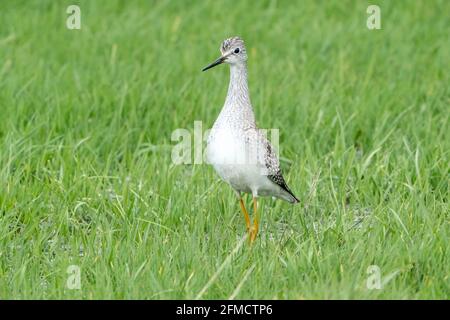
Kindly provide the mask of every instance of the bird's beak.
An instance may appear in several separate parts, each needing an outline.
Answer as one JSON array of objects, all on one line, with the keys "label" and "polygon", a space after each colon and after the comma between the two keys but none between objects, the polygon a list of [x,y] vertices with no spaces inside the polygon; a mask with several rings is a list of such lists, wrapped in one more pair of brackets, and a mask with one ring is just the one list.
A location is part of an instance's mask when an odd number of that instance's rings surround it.
[{"label": "bird's beak", "polygon": [[226,60],[226,56],[222,56],[215,61],[204,68],[203,67],[202,71],[205,71],[216,66],[221,64]]}]

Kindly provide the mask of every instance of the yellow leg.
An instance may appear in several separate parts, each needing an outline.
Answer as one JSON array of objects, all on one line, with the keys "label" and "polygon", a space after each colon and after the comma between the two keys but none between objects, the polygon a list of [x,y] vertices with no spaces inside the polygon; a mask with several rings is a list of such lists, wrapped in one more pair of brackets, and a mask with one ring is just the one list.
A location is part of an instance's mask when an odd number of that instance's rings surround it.
[{"label": "yellow leg", "polygon": [[250,218],[248,213],[246,209],[243,201],[241,197],[240,200],[240,206],[245,218],[247,231],[249,232],[250,228]]},{"label": "yellow leg", "polygon": [[253,196],[254,217],[254,222],[250,232],[250,242],[253,243],[256,238],[258,233],[259,225],[257,209],[257,198]]}]

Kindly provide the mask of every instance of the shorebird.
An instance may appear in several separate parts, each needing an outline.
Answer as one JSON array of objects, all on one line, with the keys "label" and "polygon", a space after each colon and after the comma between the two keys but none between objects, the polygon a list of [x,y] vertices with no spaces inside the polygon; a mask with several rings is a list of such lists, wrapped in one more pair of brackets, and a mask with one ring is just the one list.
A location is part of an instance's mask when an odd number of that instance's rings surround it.
[{"label": "shorebird", "polygon": [[[220,47],[221,57],[201,70],[205,71],[223,63],[230,64],[230,78],[227,96],[223,107],[208,136],[206,154],[208,163],[212,165],[220,177],[232,187],[238,198],[241,209],[244,215],[249,239],[252,244],[258,233],[259,224],[257,209],[257,198],[261,196],[270,196],[282,199],[294,204],[299,202],[287,185],[282,175],[276,152],[266,137],[263,131],[257,128],[249,93],[247,75],[247,54],[243,39],[237,37],[225,39]],[[253,208],[254,220],[252,225],[249,215],[242,198],[242,193],[251,193],[253,200]]]}]

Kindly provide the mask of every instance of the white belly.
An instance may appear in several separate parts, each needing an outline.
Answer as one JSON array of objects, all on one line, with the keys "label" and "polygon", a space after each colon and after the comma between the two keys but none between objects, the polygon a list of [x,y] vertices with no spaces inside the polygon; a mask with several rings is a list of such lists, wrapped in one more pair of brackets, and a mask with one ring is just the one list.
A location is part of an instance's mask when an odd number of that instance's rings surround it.
[{"label": "white belly", "polygon": [[231,185],[235,190],[249,193],[258,194],[258,191],[264,189],[273,189],[273,185],[266,176],[267,173],[264,165],[261,161],[261,156],[257,150],[250,150],[249,144],[247,143],[243,132],[232,132],[228,130],[214,130],[213,128],[209,137],[206,153],[208,163],[212,165],[222,179]]}]

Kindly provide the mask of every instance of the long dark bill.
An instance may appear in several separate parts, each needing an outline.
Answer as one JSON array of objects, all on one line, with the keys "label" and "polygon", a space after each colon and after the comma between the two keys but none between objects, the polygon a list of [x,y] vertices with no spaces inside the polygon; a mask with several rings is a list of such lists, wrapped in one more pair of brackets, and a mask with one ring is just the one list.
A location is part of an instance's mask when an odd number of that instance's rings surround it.
[{"label": "long dark bill", "polygon": [[221,57],[215,61],[204,68],[203,67],[202,71],[205,71],[216,66],[221,64],[225,61],[226,57]]}]

